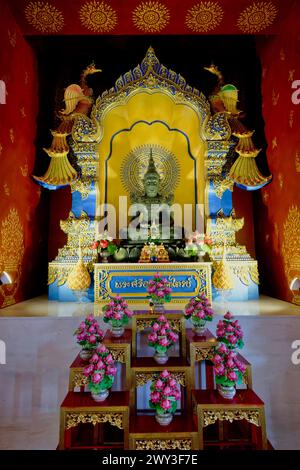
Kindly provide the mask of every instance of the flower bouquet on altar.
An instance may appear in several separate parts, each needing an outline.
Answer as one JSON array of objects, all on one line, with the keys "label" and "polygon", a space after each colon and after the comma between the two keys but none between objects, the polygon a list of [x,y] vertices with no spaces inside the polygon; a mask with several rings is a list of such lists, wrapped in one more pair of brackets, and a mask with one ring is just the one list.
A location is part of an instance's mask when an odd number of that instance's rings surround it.
[{"label": "flower bouquet on altar", "polygon": [[168,286],[168,282],[166,278],[162,277],[159,273],[156,273],[153,279],[150,280],[148,286],[147,291],[149,295],[150,301],[150,305],[154,306],[154,311],[163,311],[164,307],[163,306],[164,302],[171,302],[171,295],[172,289]]},{"label": "flower bouquet on altar", "polygon": [[104,344],[100,344],[96,349],[90,360],[90,364],[83,369],[83,374],[88,380],[88,386],[92,394],[93,399],[98,402],[103,401],[108,397],[110,389],[114,381],[117,370],[115,366],[113,358],[110,352]]},{"label": "flower bouquet on altar", "polygon": [[241,348],[244,346],[243,337],[243,332],[239,323],[238,320],[233,321],[234,317],[229,311],[224,315],[224,319],[219,321],[217,325],[216,335],[219,342],[224,343],[228,348],[232,350],[237,348]]},{"label": "flower bouquet on altar", "polygon": [[112,330],[112,336],[119,337],[124,334],[124,328],[128,323],[130,318],[132,317],[133,313],[128,307],[127,303],[121,296],[117,295],[117,296],[111,299],[108,305],[104,306],[102,310],[104,314],[103,320],[106,323],[110,322],[112,327],[111,332]]},{"label": "flower bouquet on altar", "polygon": [[100,327],[97,321],[92,314],[89,314],[84,321],[80,323],[79,327],[75,330],[74,335],[76,335],[77,343],[83,348],[79,354],[82,359],[88,359],[91,357],[94,350],[97,346],[104,338],[104,331]]},{"label": "flower bouquet on altar", "polygon": [[177,333],[173,330],[174,326],[173,322],[169,322],[165,316],[163,314],[151,323],[151,332],[148,336],[148,346],[155,348],[155,353],[154,358],[158,364],[165,364],[168,359],[167,351],[171,346],[177,342],[179,337]]},{"label": "flower bouquet on altar", "polygon": [[242,362],[238,360],[235,352],[228,349],[225,344],[221,344],[220,346],[216,348],[212,361],[214,365],[214,369],[218,390],[222,397],[227,399],[231,399],[235,396],[236,392],[236,385],[242,383],[246,367]]},{"label": "flower bouquet on altar", "polygon": [[149,403],[151,409],[155,409],[156,413],[155,418],[158,423],[163,426],[167,426],[172,420],[175,412],[177,408],[177,402],[181,397],[180,390],[176,381],[174,377],[168,370],[164,370],[159,376],[157,380],[152,383],[150,389],[151,391]]},{"label": "flower bouquet on altar", "polygon": [[92,249],[97,250],[97,253],[99,253],[104,263],[108,262],[108,256],[113,255],[117,250],[117,246],[112,237],[110,237],[107,231],[104,231],[104,232],[98,235],[97,239],[93,242],[92,247]]},{"label": "flower bouquet on altar", "polygon": [[196,231],[191,234],[187,240],[185,248],[185,251],[189,256],[196,257],[197,255],[198,259],[197,260],[201,262],[206,253],[210,254],[212,249],[212,242],[211,238],[204,234],[203,234]]},{"label": "flower bouquet on altar", "polygon": [[192,298],[189,302],[185,308],[185,315],[184,315],[186,319],[190,319],[194,327],[194,331],[196,335],[203,335],[205,331],[205,325],[206,321],[212,321],[214,312],[208,299],[204,294],[200,294],[197,296]]}]

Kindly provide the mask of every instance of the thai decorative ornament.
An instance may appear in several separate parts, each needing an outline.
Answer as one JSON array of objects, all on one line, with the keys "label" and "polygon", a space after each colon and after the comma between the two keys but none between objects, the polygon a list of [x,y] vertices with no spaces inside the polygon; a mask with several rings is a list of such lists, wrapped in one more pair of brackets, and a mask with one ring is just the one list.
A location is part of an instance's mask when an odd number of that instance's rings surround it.
[{"label": "thai decorative ornament", "polygon": [[89,115],[93,102],[92,96],[93,92],[88,86],[86,80],[87,76],[101,71],[100,69],[96,69],[94,64],[91,64],[82,72],[80,84],[72,84],[67,87],[64,94],[64,100],[65,108],[59,112],[59,116],[62,121],[56,130],[50,130],[53,137],[50,149],[43,149],[51,159],[50,164],[44,176],[33,176],[36,181],[43,186],[49,189],[56,189],[70,184],[77,179],[77,172],[73,167],[68,159],[69,147],[67,140],[72,132],[73,126],[77,118]]}]

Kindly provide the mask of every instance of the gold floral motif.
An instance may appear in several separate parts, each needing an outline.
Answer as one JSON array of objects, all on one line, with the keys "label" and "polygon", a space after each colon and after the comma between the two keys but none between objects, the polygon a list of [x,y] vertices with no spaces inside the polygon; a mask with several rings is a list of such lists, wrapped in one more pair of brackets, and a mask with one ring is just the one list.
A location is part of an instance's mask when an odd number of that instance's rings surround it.
[{"label": "gold floral motif", "polygon": [[277,137],[274,137],[272,140],[272,148],[273,150],[277,148],[278,146]]},{"label": "gold floral motif", "polygon": [[276,95],[275,89],[272,89],[272,102],[273,106],[276,106],[278,102],[280,95],[278,92]]},{"label": "gold floral motif", "polygon": [[88,378],[83,375],[83,374],[79,372],[75,374],[73,378],[73,383],[72,385],[75,389],[75,387],[81,387],[87,385],[88,381]]},{"label": "gold floral motif", "polygon": [[25,85],[29,84],[28,83],[29,78],[28,73],[29,72],[25,71],[24,80]]},{"label": "gold floral motif", "polygon": [[20,169],[22,176],[27,177],[29,173],[29,170],[27,162],[25,165],[21,166],[20,165]]},{"label": "gold floral motif", "polygon": [[25,10],[25,15],[28,22],[37,30],[43,32],[55,33],[59,31],[63,28],[64,24],[64,18],[60,10],[59,10],[54,6],[48,3],[38,1],[36,2],[30,2]]},{"label": "gold floral motif", "polygon": [[213,179],[213,183],[215,191],[216,196],[220,199],[221,199],[225,191],[228,190],[232,192],[233,190],[234,181],[231,180],[227,178],[221,177],[223,176],[218,176]]},{"label": "gold floral motif", "polygon": [[280,59],[281,61],[285,61],[286,57],[285,52],[283,48],[281,48],[280,51],[279,56],[280,54]]},{"label": "gold floral motif", "polygon": [[285,272],[289,286],[294,278],[300,278],[300,212],[297,206],[290,206],[288,214],[286,220],[284,224],[283,233],[283,238],[282,251],[284,262],[284,266]]},{"label": "gold floral motif", "polygon": [[70,429],[76,426],[81,423],[91,423],[95,425],[99,423],[109,422],[112,426],[116,426],[120,429],[123,429],[123,413],[101,412],[103,413],[89,412],[85,413],[81,412],[82,413],[67,413],[66,418],[66,429]]},{"label": "gold floral motif", "polygon": [[295,163],[296,171],[299,172],[300,172],[300,157],[298,152],[296,152],[295,159]]},{"label": "gold floral motif", "polygon": [[9,136],[12,143],[14,143],[15,139],[14,133],[14,129],[12,127],[9,131]]},{"label": "gold floral motif", "polygon": [[[145,319],[136,319],[136,330],[138,331],[142,331],[151,326],[151,322],[154,321],[154,318],[147,319],[143,318]],[[182,324],[180,319],[172,319],[170,322],[172,326],[172,329],[178,332],[180,332],[182,328]]]},{"label": "gold floral motif", "polygon": [[26,116],[25,107],[24,106],[20,108],[20,113],[23,118],[27,117]]},{"label": "gold floral motif", "polygon": [[0,142],[0,156],[1,156],[3,148],[2,144]]},{"label": "gold floral motif", "polygon": [[169,449],[188,450],[192,450],[192,439],[157,439],[145,440],[139,439],[135,441],[135,450],[165,450]]},{"label": "gold floral motif", "polygon": [[260,414],[258,410],[248,409],[239,409],[228,411],[230,410],[218,409],[213,410],[203,410],[204,427],[213,424],[218,420],[223,421],[227,421],[232,422],[236,420],[242,420],[244,419],[253,424],[260,427]]},{"label": "gold floral motif", "polygon": [[[136,372],[135,376],[136,378],[136,386],[139,387],[144,385],[150,381],[156,381],[161,372],[154,372],[148,371],[150,372]],[[177,382],[182,386],[186,386],[186,374],[183,372],[176,371],[172,371],[172,374]]]},{"label": "gold floral motif", "polygon": [[114,361],[122,363],[126,363],[125,351],[122,349],[117,348],[115,349],[112,347],[109,348],[109,349],[111,353],[114,360]]},{"label": "gold floral motif", "polygon": [[282,189],[284,184],[284,181],[282,173],[279,173],[278,176],[278,180],[280,189]]},{"label": "gold floral motif", "polygon": [[15,47],[16,45],[16,40],[17,34],[15,30],[12,34],[8,28],[8,33],[9,41],[12,47]]},{"label": "gold floral motif", "polygon": [[267,205],[269,198],[269,193],[267,189],[263,188],[263,192],[262,196],[264,203],[266,203]]},{"label": "gold floral motif", "polygon": [[293,70],[289,70],[288,73],[288,81],[289,81],[293,82],[294,80],[295,69],[291,69]]},{"label": "gold floral motif", "polygon": [[213,346],[209,348],[204,348],[196,347],[195,350],[195,361],[197,362],[205,360],[210,360],[213,356],[214,347]]},{"label": "gold floral motif", "polygon": [[276,17],[277,13],[277,9],[272,2],[256,2],[251,5],[243,10],[240,15],[237,22],[239,29],[245,33],[256,33],[265,29],[273,23]]},{"label": "gold floral motif", "polygon": [[294,119],[294,110],[291,110],[289,114],[289,125],[291,129],[293,127]]},{"label": "gold floral motif", "polygon": [[6,196],[10,196],[10,188],[7,182],[4,182],[3,186],[4,192]]},{"label": "gold floral motif", "polygon": [[97,32],[107,32],[112,31],[115,27],[117,23],[117,14],[115,10],[109,5],[103,1],[99,2],[94,0],[90,2],[84,3],[81,8],[79,14],[81,22],[86,28],[92,31]]},{"label": "gold floral motif", "polygon": [[169,10],[164,4],[157,1],[147,1],[139,4],[134,10],[132,16],[133,22],[136,27],[140,30],[147,32],[158,32],[164,29],[169,22],[170,17]]},{"label": "gold floral motif", "polygon": [[209,2],[201,2],[195,5],[188,10],[185,20],[187,27],[193,31],[198,32],[206,32],[215,29],[221,22],[223,18],[224,12],[220,4],[216,2],[207,1]]},{"label": "gold floral motif", "polygon": [[15,208],[11,208],[6,218],[2,221],[0,235],[0,264],[3,270],[9,273],[12,278],[12,284],[0,286],[1,293],[4,298],[4,301],[1,306],[4,307],[15,303],[15,295],[18,289],[21,275],[21,265],[24,253],[24,242],[23,227],[18,212]]}]

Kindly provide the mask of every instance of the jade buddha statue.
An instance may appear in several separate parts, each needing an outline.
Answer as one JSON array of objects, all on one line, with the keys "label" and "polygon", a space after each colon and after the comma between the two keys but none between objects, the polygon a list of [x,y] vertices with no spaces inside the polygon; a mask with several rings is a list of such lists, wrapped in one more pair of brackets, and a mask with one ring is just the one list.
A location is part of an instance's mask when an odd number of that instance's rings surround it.
[{"label": "jade buddha statue", "polygon": [[[174,221],[171,207],[175,196],[171,193],[167,195],[161,194],[160,189],[161,178],[156,168],[151,148],[147,171],[145,173],[142,181],[143,189],[144,189],[143,194],[133,193],[130,195],[131,203],[136,204],[140,215],[140,229],[148,230],[148,234],[152,233],[155,226],[160,238],[166,238],[171,239],[174,235]],[[136,239],[133,234],[129,228],[129,238]],[[140,240],[148,238],[144,236],[145,237],[139,237]]]}]

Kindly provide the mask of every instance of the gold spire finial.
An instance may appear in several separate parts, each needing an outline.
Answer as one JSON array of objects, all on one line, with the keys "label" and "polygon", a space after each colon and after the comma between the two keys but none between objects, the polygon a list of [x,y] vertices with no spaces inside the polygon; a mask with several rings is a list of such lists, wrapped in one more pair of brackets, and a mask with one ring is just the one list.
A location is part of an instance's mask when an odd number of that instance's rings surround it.
[{"label": "gold spire finial", "polygon": [[233,289],[234,285],[231,273],[230,268],[226,261],[226,249],[225,244],[224,242],[223,249],[222,260],[218,263],[212,278],[213,282],[215,288],[219,290],[228,290]]}]

